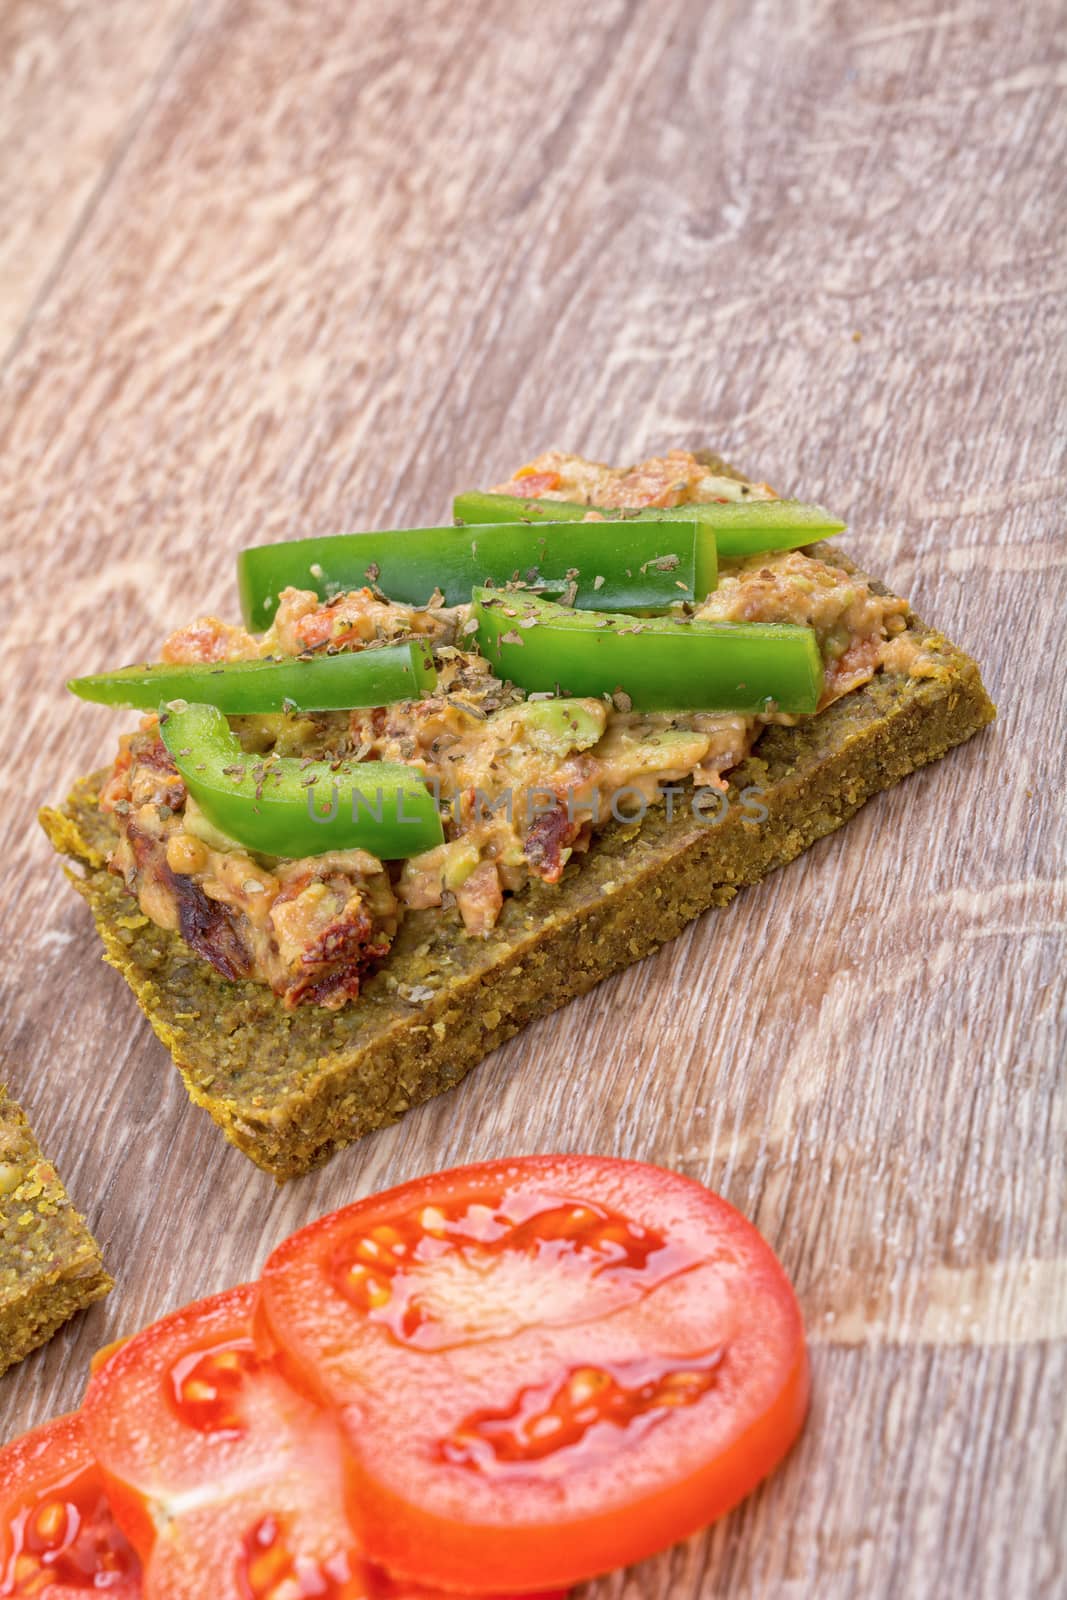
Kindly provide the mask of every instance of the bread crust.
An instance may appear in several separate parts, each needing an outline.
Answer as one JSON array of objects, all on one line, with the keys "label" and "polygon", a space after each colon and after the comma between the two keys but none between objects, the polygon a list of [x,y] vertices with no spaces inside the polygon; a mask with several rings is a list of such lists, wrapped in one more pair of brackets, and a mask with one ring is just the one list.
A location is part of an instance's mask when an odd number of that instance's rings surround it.
[{"label": "bread crust", "polygon": [[[226,981],[174,934],[151,923],[105,864],[115,833],[96,803],[103,773],[82,780],[61,809],[44,808],[39,817],[55,849],[77,863],[69,876],[92,910],[109,962],[122,972],[158,1036],[171,1052],[193,1100],[207,1109],[233,1143],[280,1182],[306,1173],[351,1141],[396,1120],[414,1105],[451,1088],[488,1053],[536,1017],[549,1012],[670,940],[704,910],[719,906],[847,821],[866,800],[975,734],[996,715],[973,660],[909,613],[908,630],[923,658],[924,677],[880,674],[804,724],[766,729],[751,757],[730,774],[729,807],[715,826],[694,817],[686,795],[678,796],[673,817],[654,807],[640,826],[610,823],[553,887],[536,881],[506,901],[498,925],[487,939],[467,937],[453,909],[408,912],[389,957],[353,1003],[334,1013],[308,1006],[291,1013],[264,985]],[[754,785],[767,818],[756,823],[742,793]],[[810,552],[854,571],[847,557],[820,544]]]}]

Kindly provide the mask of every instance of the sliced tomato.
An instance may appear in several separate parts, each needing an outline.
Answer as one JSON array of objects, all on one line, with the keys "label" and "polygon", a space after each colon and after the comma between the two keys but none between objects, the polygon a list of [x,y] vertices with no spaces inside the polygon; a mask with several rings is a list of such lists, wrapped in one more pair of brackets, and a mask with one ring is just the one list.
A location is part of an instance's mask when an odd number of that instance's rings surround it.
[{"label": "sliced tomato", "polygon": [[105,1353],[92,1378],[82,1415],[118,1518],[145,1560],[144,1600],[422,1600],[441,1600],[440,1595],[393,1579],[362,1561],[344,1507],[341,1442],[335,1418],[288,1384],[261,1329],[254,1338],[258,1291],[251,1285],[187,1307]]},{"label": "sliced tomato", "polygon": [[92,1377],[83,1410],[85,1432],[97,1457],[118,1519],[145,1562],[145,1600],[289,1600],[304,1594],[330,1600],[364,1600],[366,1589],[343,1504],[339,1444],[334,1420],[289,1387],[269,1355],[257,1349],[251,1333],[258,1291],[246,1286],[186,1308],[143,1331],[118,1348]]},{"label": "sliced tomato", "polygon": [[111,1600],[136,1600],[141,1595],[140,1562],[111,1514],[101,1477],[91,1456],[79,1417],[68,1415],[19,1438],[0,1451],[0,1597],[48,1596],[48,1600],[85,1600],[88,1594],[106,1595]]},{"label": "sliced tomato", "polygon": [[577,1581],[649,1554],[693,1532],[735,1504],[775,1466],[798,1434],[808,1402],[808,1372],[801,1317],[791,1286],[768,1244],[736,1210],[695,1182],[645,1164],[561,1155],[492,1163],[428,1177],[347,1208],[295,1234],[270,1258],[262,1285],[264,1317],[294,1373],[340,1414],[349,1457],[349,1510],[367,1553],[391,1569],[444,1587],[532,1589]]}]

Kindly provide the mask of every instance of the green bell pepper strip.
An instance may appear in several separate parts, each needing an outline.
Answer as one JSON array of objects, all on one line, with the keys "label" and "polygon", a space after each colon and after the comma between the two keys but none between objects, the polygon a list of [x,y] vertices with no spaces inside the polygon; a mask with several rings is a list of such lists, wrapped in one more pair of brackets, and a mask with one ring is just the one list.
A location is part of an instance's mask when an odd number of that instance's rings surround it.
[{"label": "green bell pepper strip", "polygon": [[435,688],[437,677],[431,648],[426,640],[409,640],[400,644],[319,655],[216,663],[174,664],[164,663],[126,667],[109,673],[69,680],[67,687],[82,699],[108,705],[151,709],[176,698],[213,705],[227,714],[264,713],[288,710],[306,712],[381,706],[415,698]]},{"label": "green bell pepper strip", "polygon": [[416,768],[396,763],[303,761],[295,757],[258,757],[245,754],[219,708],[177,700],[160,709],[160,733],[185,784],[210,823],[247,848],[272,856],[298,858],[353,848],[363,848],[383,860],[399,860],[431,848],[443,841],[442,823],[435,799]]},{"label": "green bell pepper strip", "polygon": [[424,606],[438,589],[448,607],[467,602],[474,587],[488,583],[501,587],[516,578],[559,593],[575,582],[574,604],[608,610],[663,609],[682,599],[702,599],[717,583],[716,540],[693,519],[675,518],[668,529],[634,521],[608,532],[597,523],[531,527],[529,520],[495,523],[481,533],[462,528],[444,527],[346,534],[253,547],[238,556],[238,581],[245,623],[256,631],[270,625],[280,592],[288,585],[313,590],[324,599],[372,583],[392,601]]},{"label": "green bell pepper strip", "polygon": [[503,521],[549,522],[579,521],[594,509],[610,522],[691,521],[714,532],[719,557],[741,557],[770,551],[794,549],[838,534],[847,526],[817,505],[788,500],[688,503],[668,508],[602,508],[566,501],[528,499],[472,490],[454,499],[454,515],[458,523],[474,526]]},{"label": "green bell pepper strip", "polygon": [[814,713],[823,689],[823,665],[813,629],[789,624],[753,624],[664,618],[636,618],[576,611],[526,595],[476,590],[471,614],[478,622],[478,647],[497,673],[530,692],[559,692],[588,697],[624,693],[635,711],[706,711],[754,714],[775,710],[792,713]]}]

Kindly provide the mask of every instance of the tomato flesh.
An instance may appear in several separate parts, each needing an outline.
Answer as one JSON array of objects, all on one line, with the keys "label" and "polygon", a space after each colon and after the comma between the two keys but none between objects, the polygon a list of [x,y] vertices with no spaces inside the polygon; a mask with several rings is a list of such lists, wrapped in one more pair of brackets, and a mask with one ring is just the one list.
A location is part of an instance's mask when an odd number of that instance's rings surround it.
[{"label": "tomato flesh", "polygon": [[119,1345],[93,1375],[84,1407],[86,1433],[97,1453],[115,1512],[145,1560],[144,1600],[444,1600],[439,1594],[388,1577],[363,1561],[344,1508],[341,1443],[335,1418],[288,1383],[257,1318],[258,1290],[248,1286],[186,1308]]},{"label": "tomato flesh", "polygon": [[339,1412],[347,1450],[349,1512],[367,1554],[392,1569],[444,1587],[528,1589],[577,1582],[683,1538],[735,1504],[778,1463],[800,1429],[808,1400],[807,1364],[800,1313],[791,1287],[767,1243],[733,1208],[695,1182],[642,1164],[583,1157],[535,1157],[442,1173],[349,1207],[293,1236],[269,1260],[262,1285],[264,1319],[293,1373]]},{"label": "tomato flesh", "polygon": [[248,1286],[186,1308],[129,1340],[93,1375],[83,1412],[87,1436],[99,1460],[115,1513],[145,1561],[144,1589],[147,1600],[296,1600],[305,1595],[330,1600],[365,1600],[362,1566],[343,1507],[338,1438],[333,1420],[291,1389],[269,1356],[258,1351],[251,1332],[258,1291]]},{"label": "tomato flesh", "polygon": [[134,1600],[141,1595],[140,1562],[110,1512],[102,1480],[91,1455],[78,1416],[68,1416],[47,1424],[0,1450],[0,1597],[48,1596],[48,1600],[83,1600],[91,1594],[106,1595],[112,1600]]}]

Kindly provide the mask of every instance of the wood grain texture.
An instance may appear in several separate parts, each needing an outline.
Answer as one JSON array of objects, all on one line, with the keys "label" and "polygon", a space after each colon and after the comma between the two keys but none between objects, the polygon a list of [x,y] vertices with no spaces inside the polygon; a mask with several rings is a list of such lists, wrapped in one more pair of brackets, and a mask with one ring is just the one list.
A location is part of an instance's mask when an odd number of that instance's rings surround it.
[{"label": "wood grain texture", "polygon": [[[1059,1411],[1067,1377],[1063,745],[1064,699],[1065,88],[1059,0],[931,6],[912,0],[589,0],[580,17],[562,0],[381,0],[376,4],[222,1],[199,13],[23,330],[0,395],[0,495],[6,627],[0,798],[8,853],[0,889],[10,956],[0,980],[0,1052],[13,1089],[108,1249],[118,1291],[0,1385],[4,1436],[77,1401],[92,1348],[177,1303],[252,1275],[287,1230],[361,1193],[453,1161],[558,1147],[650,1157],[706,1180],[758,1221],[796,1281],[813,1335],[815,1409],[798,1451],[765,1489],[709,1536],[587,1589],[589,1600],[1057,1596],[1067,1584],[1067,1444]],[[611,458],[707,441],[777,485],[840,507],[853,523],[847,547],[981,660],[1001,718],[988,734],[874,802],[848,827],[650,959],[513,1040],[450,1095],[279,1193],[194,1109],[116,975],[102,968],[87,918],[34,829],[33,811],[108,754],[119,719],[63,700],[63,676],[152,651],[166,629],[201,608],[236,613],[231,560],[243,542],[441,515],[453,488],[488,480],[552,443]],[[92,97],[94,66],[70,61],[70,94]],[[0,171],[18,189],[25,175],[5,140]]]},{"label": "wood grain texture", "polygon": [[151,102],[158,82],[168,74],[185,32],[190,0],[113,0],[105,7],[89,7],[76,0],[6,0],[0,13],[0,180],[0,360],[19,337],[59,272]]}]

